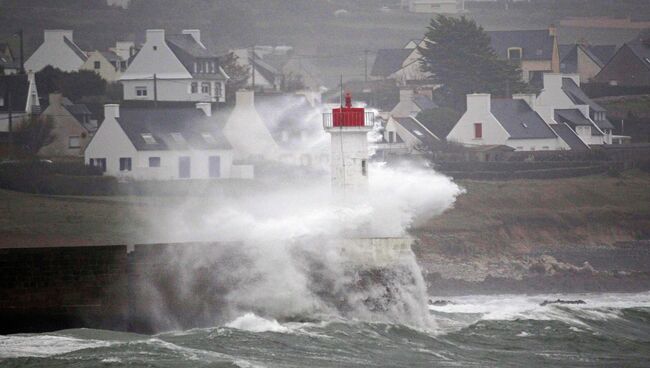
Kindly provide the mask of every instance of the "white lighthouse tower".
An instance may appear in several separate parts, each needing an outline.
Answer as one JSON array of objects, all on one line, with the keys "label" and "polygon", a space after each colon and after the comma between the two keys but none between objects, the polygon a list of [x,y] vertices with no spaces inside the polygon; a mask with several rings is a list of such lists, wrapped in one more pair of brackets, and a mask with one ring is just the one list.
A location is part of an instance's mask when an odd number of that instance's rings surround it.
[{"label": "white lighthouse tower", "polygon": [[347,198],[367,192],[368,186],[368,152],[367,133],[372,130],[374,122],[373,112],[366,112],[364,108],[352,108],[352,98],[349,92],[345,95],[345,106],[333,109],[331,113],[324,113],[323,118],[323,127],[331,136],[331,184],[334,195],[339,198]]}]

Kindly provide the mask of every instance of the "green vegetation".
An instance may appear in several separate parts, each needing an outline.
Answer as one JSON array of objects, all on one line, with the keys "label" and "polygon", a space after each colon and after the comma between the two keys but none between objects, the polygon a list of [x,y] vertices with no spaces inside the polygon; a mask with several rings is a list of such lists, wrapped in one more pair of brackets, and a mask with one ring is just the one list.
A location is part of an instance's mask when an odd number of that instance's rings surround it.
[{"label": "green vegetation", "polygon": [[466,189],[466,194],[461,195],[452,209],[438,217],[417,223],[413,231],[421,243],[418,249],[421,254],[436,251],[459,255],[498,254],[506,252],[529,251],[541,246],[554,246],[561,247],[583,245],[611,244],[621,241],[650,238],[650,174],[637,171],[625,171],[618,177],[610,177],[603,175],[576,178],[548,180],[516,180],[503,182],[459,181],[460,185]]},{"label": "green vegetation", "polygon": [[459,111],[465,111],[466,94],[477,92],[488,93],[497,96],[507,96],[513,93],[527,92],[528,87],[521,79],[521,69],[515,64],[500,60],[492,49],[490,43],[490,39],[486,32],[472,20],[465,17],[456,18],[440,15],[430,21],[425,37],[428,41],[426,46],[418,48],[423,57],[422,71],[431,72],[433,82],[442,86],[435,91],[435,99],[439,104],[453,107]]}]

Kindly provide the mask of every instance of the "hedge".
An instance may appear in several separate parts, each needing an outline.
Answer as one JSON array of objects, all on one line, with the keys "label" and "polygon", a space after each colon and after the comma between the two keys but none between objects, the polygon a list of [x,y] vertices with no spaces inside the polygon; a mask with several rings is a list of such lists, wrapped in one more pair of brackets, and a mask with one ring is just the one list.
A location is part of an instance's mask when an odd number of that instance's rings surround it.
[{"label": "hedge", "polygon": [[444,172],[455,179],[484,180],[503,180],[526,179],[553,179],[575,177],[602,174],[608,171],[610,167],[614,167],[617,165],[592,165],[594,166],[573,167],[533,170],[511,171],[472,171],[450,172]]}]

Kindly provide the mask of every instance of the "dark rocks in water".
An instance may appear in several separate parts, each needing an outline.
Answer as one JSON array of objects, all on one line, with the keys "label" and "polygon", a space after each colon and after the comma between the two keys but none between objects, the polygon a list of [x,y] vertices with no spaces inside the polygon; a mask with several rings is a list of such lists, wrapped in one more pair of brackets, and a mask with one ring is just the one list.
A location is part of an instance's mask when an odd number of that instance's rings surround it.
[{"label": "dark rocks in water", "polygon": [[551,304],[586,304],[586,302],[582,300],[564,300],[558,299],[554,301],[548,300],[544,300],[541,304],[540,302],[540,306],[545,306]]},{"label": "dark rocks in water", "polygon": [[429,300],[429,304],[435,306],[444,306],[456,304],[448,300],[438,300],[432,301],[434,300]]}]

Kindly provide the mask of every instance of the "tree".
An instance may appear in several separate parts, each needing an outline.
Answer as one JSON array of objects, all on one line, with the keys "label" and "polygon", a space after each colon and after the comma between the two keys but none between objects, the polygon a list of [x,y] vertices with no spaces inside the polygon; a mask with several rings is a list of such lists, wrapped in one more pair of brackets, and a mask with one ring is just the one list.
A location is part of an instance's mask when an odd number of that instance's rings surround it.
[{"label": "tree", "polygon": [[281,84],[280,89],[284,92],[293,92],[305,89],[305,84],[302,75],[290,72],[282,75],[281,80]]},{"label": "tree", "polygon": [[32,115],[31,116],[22,121],[16,131],[16,140],[25,152],[35,157],[42,148],[54,142],[56,137],[53,133],[54,125],[53,119],[49,116],[45,117],[39,117]]},{"label": "tree", "polygon": [[426,46],[417,48],[422,55],[421,69],[426,72],[432,73],[434,83],[442,85],[435,93],[436,100],[442,105],[447,105],[459,111],[465,111],[466,94],[473,93],[488,93],[498,96],[506,96],[512,93],[518,93],[527,91],[528,87],[521,79],[521,71],[518,65],[499,59],[490,45],[490,39],[483,29],[472,20],[465,17],[456,18],[440,15],[431,20],[425,35]]},{"label": "tree", "polygon": [[36,81],[39,94],[43,96],[47,96],[51,93],[56,92],[61,92],[64,96],[69,98],[73,101],[78,101],[81,97],[88,96],[101,96],[106,94],[107,88],[107,82],[93,71],[83,70],[72,72],[65,72],[51,66],[47,66],[36,74]]},{"label": "tree", "polygon": [[224,70],[230,79],[226,82],[226,102],[229,103],[234,104],[235,100],[235,92],[240,89],[246,86],[248,81],[250,71],[250,67],[246,65],[242,65],[238,63],[238,56],[231,52],[221,58],[220,65]]}]

